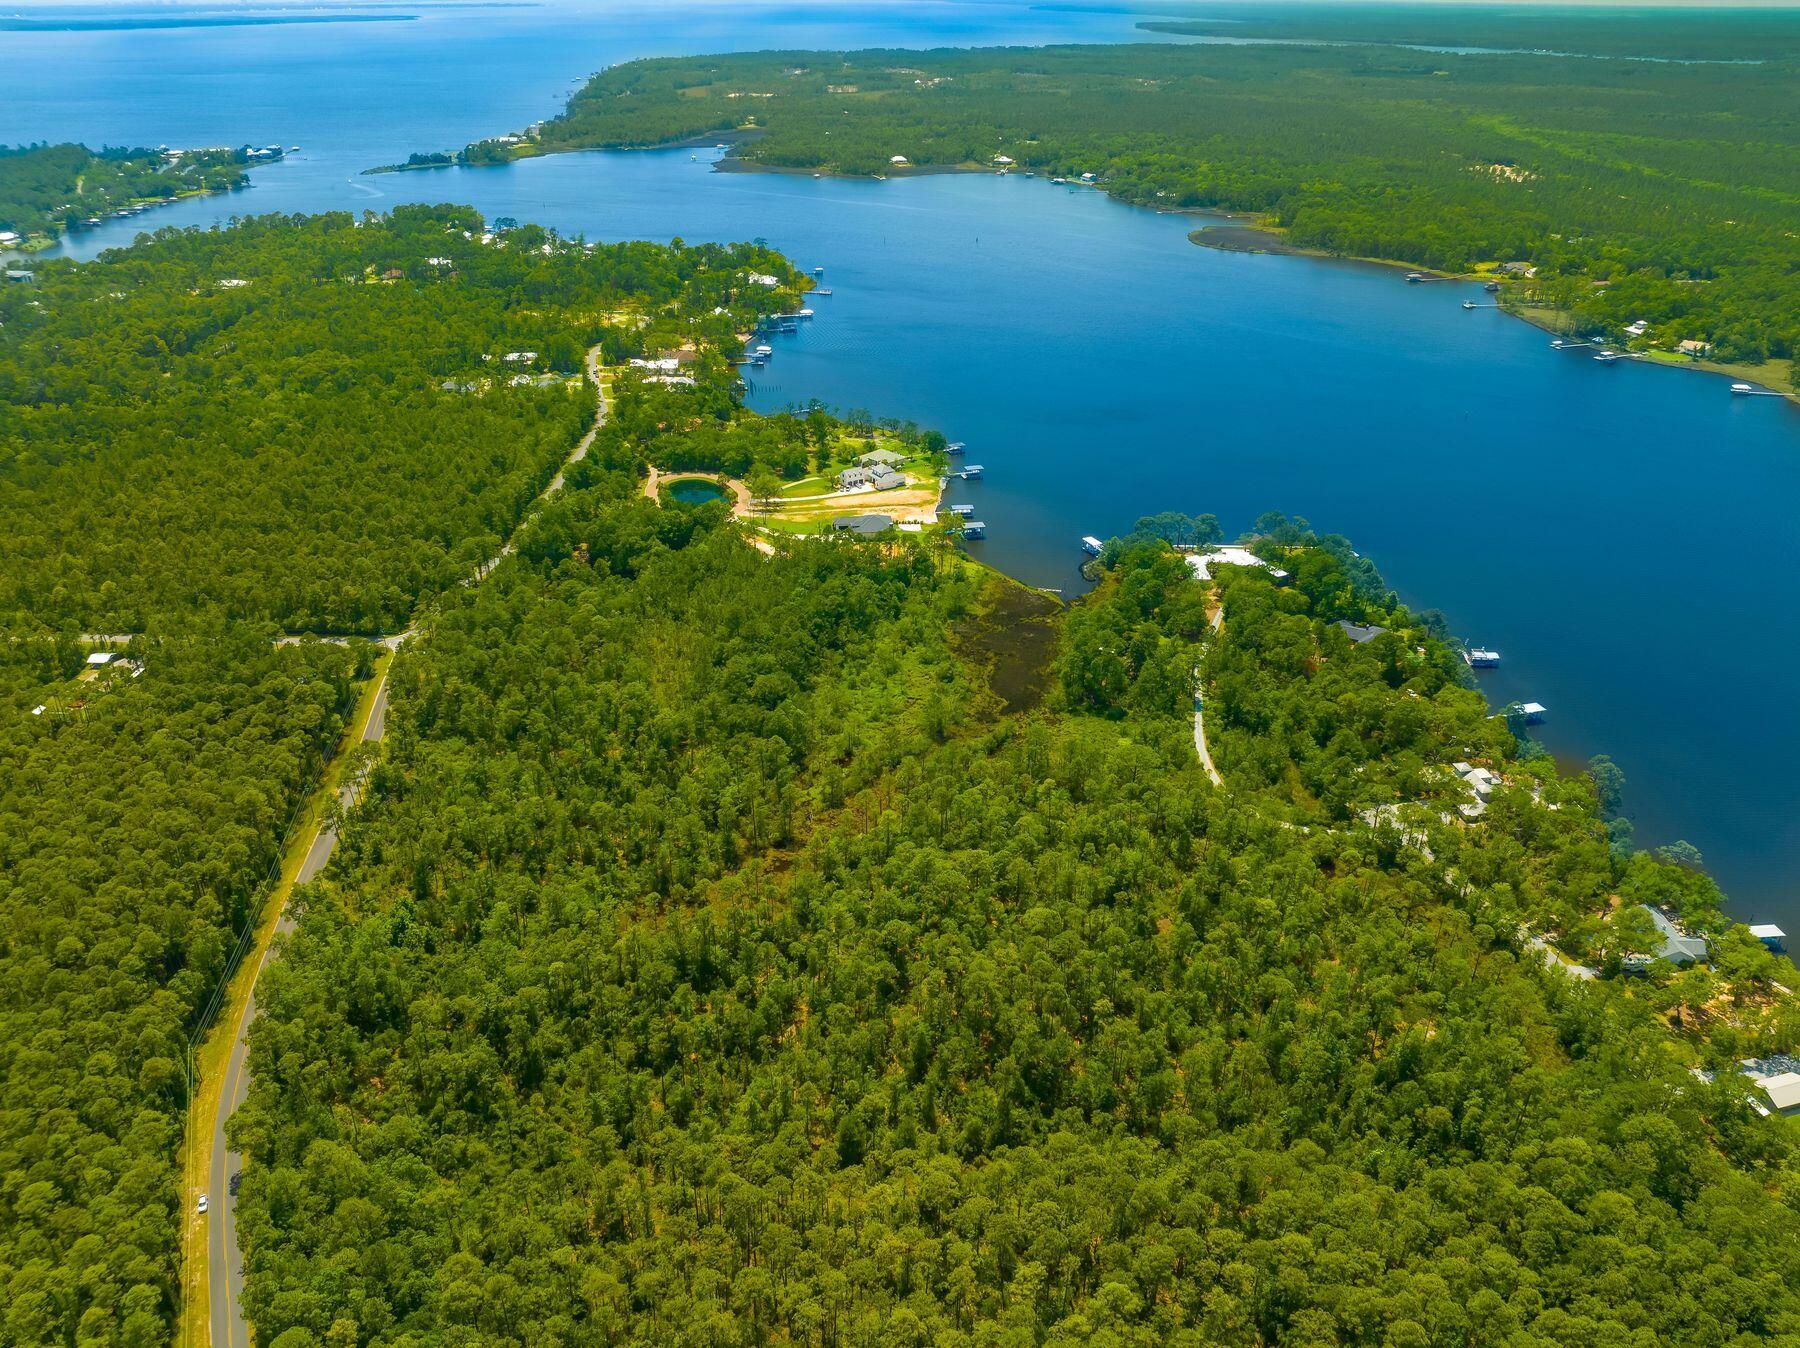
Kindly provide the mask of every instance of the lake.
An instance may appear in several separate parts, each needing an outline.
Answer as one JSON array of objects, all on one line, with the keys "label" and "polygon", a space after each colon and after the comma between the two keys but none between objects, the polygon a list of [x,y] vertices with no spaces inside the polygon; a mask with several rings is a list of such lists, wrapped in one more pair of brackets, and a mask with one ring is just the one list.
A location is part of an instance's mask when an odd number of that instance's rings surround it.
[{"label": "lake", "polygon": [[1185,239],[1195,220],[1124,207],[1095,192],[1019,177],[944,175],[876,183],[712,171],[711,152],[592,153],[493,168],[359,178],[360,168],[522,125],[555,109],[574,80],[600,65],[642,54],[752,46],[1087,41],[1134,37],[1126,17],[980,5],[920,5],[903,24],[876,8],[586,10],[569,7],[425,11],[413,22],[0,34],[11,89],[0,114],[0,139],[302,143],[303,154],[257,173],[248,193],[184,203],[80,237],[77,254],[124,242],[147,224],[203,224],[246,210],[380,209],[401,201],[456,201],[596,238],[766,239],[804,266],[823,265],[831,295],[755,376],[752,403],[766,411],[809,399],[915,420],[965,442],[988,476],[955,490],[990,526],[978,555],[1030,582],[1076,591],[1080,535],[1118,533],[1154,510],[1212,511],[1234,532],[1274,508],[1348,535],[1411,604],[1444,610],[1456,631],[1506,657],[1482,682],[1496,702],[1528,696],[1550,707],[1540,738],[1564,759],[1610,753],[1627,774],[1627,803],[1642,844],[1690,839],[1733,897],[1733,914],[1800,930],[1800,894],[1788,880],[1800,846],[1800,719],[1786,695],[1800,632],[1785,606],[1785,564],[1800,542],[1800,409],[1778,398],[1730,398],[1724,379],[1551,351],[1545,334],[1491,310],[1462,310],[1472,286],[1407,283],[1389,267],[1202,250]]}]

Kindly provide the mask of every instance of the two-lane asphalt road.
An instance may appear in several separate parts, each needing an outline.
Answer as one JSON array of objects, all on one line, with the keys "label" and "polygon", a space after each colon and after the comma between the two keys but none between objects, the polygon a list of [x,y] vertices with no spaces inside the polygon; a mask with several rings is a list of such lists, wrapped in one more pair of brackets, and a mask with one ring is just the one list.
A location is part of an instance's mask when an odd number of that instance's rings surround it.
[{"label": "two-lane asphalt road", "polygon": [[[223,1074],[206,1177],[209,1211],[205,1238],[208,1243],[210,1341],[214,1348],[252,1348],[251,1329],[242,1309],[243,1266],[238,1240],[232,1181],[241,1169],[241,1157],[229,1148],[225,1135],[228,1121],[247,1095],[249,1084],[247,1060],[248,1034],[257,1008],[255,978],[235,1026]],[[521,524],[543,501],[563,487],[567,470],[586,456],[605,420],[608,405],[598,347],[588,352],[587,367],[598,394],[593,423],[521,519]],[[304,884],[319,874],[330,860],[337,838],[335,829],[321,821],[310,843],[294,883]],[[382,739],[387,705],[387,674],[383,674],[360,742],[371,743]],[[516,527],[497,554],[478,568],[465,584],[481,582],[514,549],[519,531]],[[345,809],[354,802],[361,780],[350,780],[339,791],[339,802]],[[284,903],[274,928],[277,935],[290,931],[294,924]],[[416,622],[400,635],[382,640],[393,651],[418,630]],[[257,978],[268,959],[270,945],[257,962]]]},{"label": "two-lane asphalt road", "polygon": [[[225,1134],[227,1122],[246,1097],[249,1081],[246,1063],[249,1029],[257,1010],[254,984],[233,1031],[233,1036],[224,1071],[220,1106],[216,1114],[209,1176],[209,1250],[212,1339],[215,1348],[252,1348],[249,1327],[241,1309],[242,1263],[237,1237],[233,1180],[241,1168],[241,1157],[229,1148]],[[296,884],[305,884],[321,872],[331,857],[338,835],[328,821],[320,821],[296,876]],[[388,677],[384,674],[374,699],[361,743],[378,742],[384,732]],[[339,791],[339,805],[347,808],[354,800],[361,781],[348,781]],[[285,903],[275,925],[278,936],[292,930],[293,922]]]}]

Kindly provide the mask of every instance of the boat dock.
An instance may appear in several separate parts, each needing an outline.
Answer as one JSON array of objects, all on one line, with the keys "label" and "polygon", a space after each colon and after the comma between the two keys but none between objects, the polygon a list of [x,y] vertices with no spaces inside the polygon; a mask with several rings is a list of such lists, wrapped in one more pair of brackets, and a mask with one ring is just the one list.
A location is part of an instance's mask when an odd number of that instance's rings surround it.
[{"label": "boat dock", "polygon": [[1089,535],[1081,538],[1081,546],[1084,552],[1091,556],[1100,556],[1104,545],[1097,537]]},{"label": "boat dock", "polygon": [[1499,666],[1501,659],[1499,652],[1490,649],[1475,647],[1465,651],[1464,657],[1467,664],[1472,668],[1490,668]]},{"label": "boat dock", "polygon": [[977,540],[985,538],[986,525],[983,521],[969,520],[963,525],[962,535],[965,540]]},{"label": "boat dock", "polygon": [[982,478],[984,468],[980,465],[968,465],[961,469],[950,472],[947,476],[965,480]]}]

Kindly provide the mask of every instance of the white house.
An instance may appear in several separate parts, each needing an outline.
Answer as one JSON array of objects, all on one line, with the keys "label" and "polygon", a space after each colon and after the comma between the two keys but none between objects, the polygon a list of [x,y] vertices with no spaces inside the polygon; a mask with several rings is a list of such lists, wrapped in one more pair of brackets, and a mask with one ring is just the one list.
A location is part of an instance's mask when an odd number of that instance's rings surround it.
[{"label": "white house", "polygon": [[893,155],[890,160],[890,164],[894,166],[908,166],[909,161],[905,155]]},{"label": "white house", "polygon": [[1212,568],[1220,566],[1240,566],[1267,570],[1276,581],[1287,580],[1288,573],[1276,568],[1244,547],[1233,545],[1211,547],[1207,552],[1188,554],[1187,562],[1199,580],[1212,580]]},{"label": "white house", "polygon": [[116,652],[98,651],[89,654],[86,659],[86,664],[91,667],[103,667],[109,665],[116,657]]},{"label": "white house", "polygon": [[537,351],[517,351],[506,353],[503,358],[504,362],[517,364],[528,363],[536,360],[538,355]]},{"label": "white house", "polygon": [[997,154],[993,157],[993,161],[996,165],[1005,166],[1012,166],[1015,162],[1012,158],[1003,154]]},{"label": "white house", "polygon": [[1625,327],[1624,332],[1628,335],[1634,337],[1642,337],[1649,329],[1650,325],[1644,320],[1637,320]]},{"label": "white house", "polygon": [[15,245],[20,242],[20,237],[18,233],[10,230],[0,230],[0,247],[7,247]]},{"label": "white house", "polygon": [[747,274],[747,281],[751,284],[767,287],[774,287],[779,285],[779,278],[770,274],[751,272]]}]

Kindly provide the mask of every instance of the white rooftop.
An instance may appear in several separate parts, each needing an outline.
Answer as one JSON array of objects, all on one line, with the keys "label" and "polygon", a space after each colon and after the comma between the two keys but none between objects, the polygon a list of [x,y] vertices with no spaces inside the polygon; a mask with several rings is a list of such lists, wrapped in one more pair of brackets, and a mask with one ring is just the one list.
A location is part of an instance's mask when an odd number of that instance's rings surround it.
[{"label": "white rooftop", "polygon": [[103,666],[111,663],[115,657],[115,652],[93,652],[87,656],[86,663],[91,666]]},{"label": "white rooftop", "polygon": [[1216,546],[1203,553],[1188,554],[1187,561],[1198,579],[1211,580],[1211,567],[1226,565],[1266,569],[1276,578],[1285,578],[1287,574],[1243,547],[1234,545]]},{"label": "white rooftop", "polygon": [[1757,1079],[1756,1084],[1767,1096],[1774,1109],[1783,1112],[1800,1107],[1800,1073],[1786,1072],[1777,1075]]},{"label": "white rooftop", "polygon": [[1773,939],[1780,940],[1785,939],[1785,932],[1779,926],[1772,924],[1754,924],[1748,928],[1750,935],[1760,940],[1767,939]]}]

